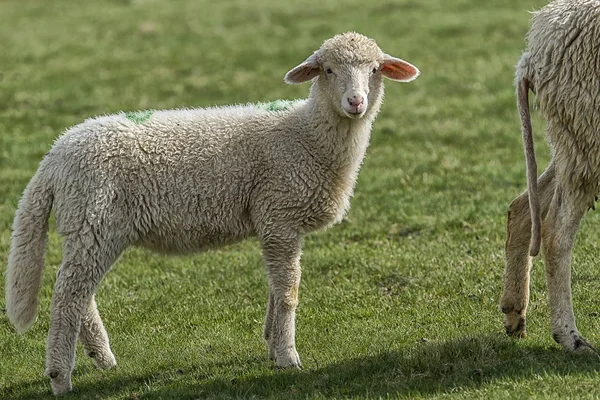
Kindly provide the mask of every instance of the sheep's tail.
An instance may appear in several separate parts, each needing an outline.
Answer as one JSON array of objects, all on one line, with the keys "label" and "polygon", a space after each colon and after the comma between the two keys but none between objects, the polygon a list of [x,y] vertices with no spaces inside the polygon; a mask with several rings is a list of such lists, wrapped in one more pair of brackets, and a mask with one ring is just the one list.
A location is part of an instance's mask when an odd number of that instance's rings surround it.
[{"label": "sheep's tail", "polygon": [[524,148],[526,162],[527,176],[527,185],[529,202],[531,219],[532,223],[531,228],[531,239],[529,252],[531,256],[536,256],[539,252],[541,244],[541,216],[537,180],[537,165],[534,147],[530,114],[528,93],[530,89],[534,90],[530,80],[527,77],[521,76],[517,78],[517,104],[520,116],[522,137]]},{"label": "sheep's tail", "polygon": [[27,186],[19,203],[13,225],[13,229],[6,273],[6,313],[10,321],[19,333],[26,331],[35,321],[39,302],[38,298],[42,285],[45,251],[48,234],[48,221],[53,202],[52,190],[45,175],[40,169],[34,176]]}]

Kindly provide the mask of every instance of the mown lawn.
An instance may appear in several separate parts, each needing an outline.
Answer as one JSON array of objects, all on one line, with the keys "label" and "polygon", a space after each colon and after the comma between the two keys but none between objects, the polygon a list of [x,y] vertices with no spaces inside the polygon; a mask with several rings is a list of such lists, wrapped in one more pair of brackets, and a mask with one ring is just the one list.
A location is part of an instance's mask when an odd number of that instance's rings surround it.
[{"label": "mown lawn", "polygon": [[[98,371],[79,349],[70,398],[134,399],[231,398],[521,398],[592,397],[599,395],[600,359],[564,353],[551,339],[543,266],[538,259],[534,265],[527,340],[518,341],[505,337],[498,304],[502,286],[505,215],[510,201],[525,188],[524,160],[512,83],[514,68],[522,50],[531,12],[545,1],[410,0],[202,1],[187,0],[71,1],[2,0],[0,8],[0,271],[6,264],[11,224],[20,194],[42,158],[60,132],[88,117],[121,111],[245,103],[307,96],[308,85],[286,86],[282,76],[332,35],[352,29],[375,38],[384,50],[419,66],[423,75],[411,84],[387,83],[386,96],[356,188],[350,213],[341,225],[306,237],[303,258],[303,276],[297,320],[297,343],[304,371],[277,370],[267,358],[261,334],[268,287],[257,243],[250,241],[194,256],[169,257],[134,248],[127,252],[106,278],[96,297],[120,366],[112,371]],[[0,312],[0,399],[50,398],[50,385],[43,372],[52,285],[61,261],[61,240],[51,227],[39,320],[29,332],[19,337]],[[573,290],[579,329],[592,344],[600,345],[600,277],[595,261],[600,252],[597,213],[590,213],[582,225],[574,255]],[[534,120],[539,164],[544,166],[549,156],[543,133],[543,120]]]}]

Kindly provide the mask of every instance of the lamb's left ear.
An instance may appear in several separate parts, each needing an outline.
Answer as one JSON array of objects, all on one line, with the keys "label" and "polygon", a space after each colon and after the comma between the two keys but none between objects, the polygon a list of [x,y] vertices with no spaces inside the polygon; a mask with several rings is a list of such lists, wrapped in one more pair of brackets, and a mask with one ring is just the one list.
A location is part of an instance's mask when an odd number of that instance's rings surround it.
[{"label": "lamb's left ear", "polygon": [[417,78],[420,74],[419,69],[413,65],[405,61],[398,58],[393,57],[389,55],[385,54],[383,60],[383,62],[380,68],[383,75],[388,78],[395,81],[406,82],[410,82]]},{"label": "lamb's left ear", "polygon": [[316,53],[314,53],[309,57],[305,61],[294,68],[287,73],[284,78],[284,82],[288,84],[296,84],[305,82],[311,80],[319,74],[321,68],[318,62]]}]

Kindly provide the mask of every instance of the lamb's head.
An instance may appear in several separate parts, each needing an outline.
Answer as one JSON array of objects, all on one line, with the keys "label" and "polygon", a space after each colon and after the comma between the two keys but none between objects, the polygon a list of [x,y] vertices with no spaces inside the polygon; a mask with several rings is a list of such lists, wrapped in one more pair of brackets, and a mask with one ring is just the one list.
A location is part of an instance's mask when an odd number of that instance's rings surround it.
[{"label": "lamb's head", "polygon": [[366,115],[378,112],[383,96],[383,77],[402,82],[409,82],[417,78],[420,72],[416,67],[407,62],[384,53],[378,46],[375,41],[355,32],[348,32],[334,37],[324,42],[322,46],[302,63],[288,72],[283,80],[287,83],[292,84],[313,80],[312,94],[320,99],[325,98],[330,105],[342,116],[354,119],[359,119]]}]

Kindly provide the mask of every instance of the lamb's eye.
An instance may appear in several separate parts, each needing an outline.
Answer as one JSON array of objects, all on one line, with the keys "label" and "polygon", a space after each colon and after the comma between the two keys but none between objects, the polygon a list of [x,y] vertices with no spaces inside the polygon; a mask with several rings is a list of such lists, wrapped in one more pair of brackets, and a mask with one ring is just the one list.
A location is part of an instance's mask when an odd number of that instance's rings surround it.
[{"label": "lamb's eye", "polygon": [[373,68],[372,73],[375,74],[378,72],[378,68]]},{"label": "lamb's eye", "polygon": [[327,68],[326,71],[327,74],[331,74],[334,72],[330,69],[332,68]]}]

